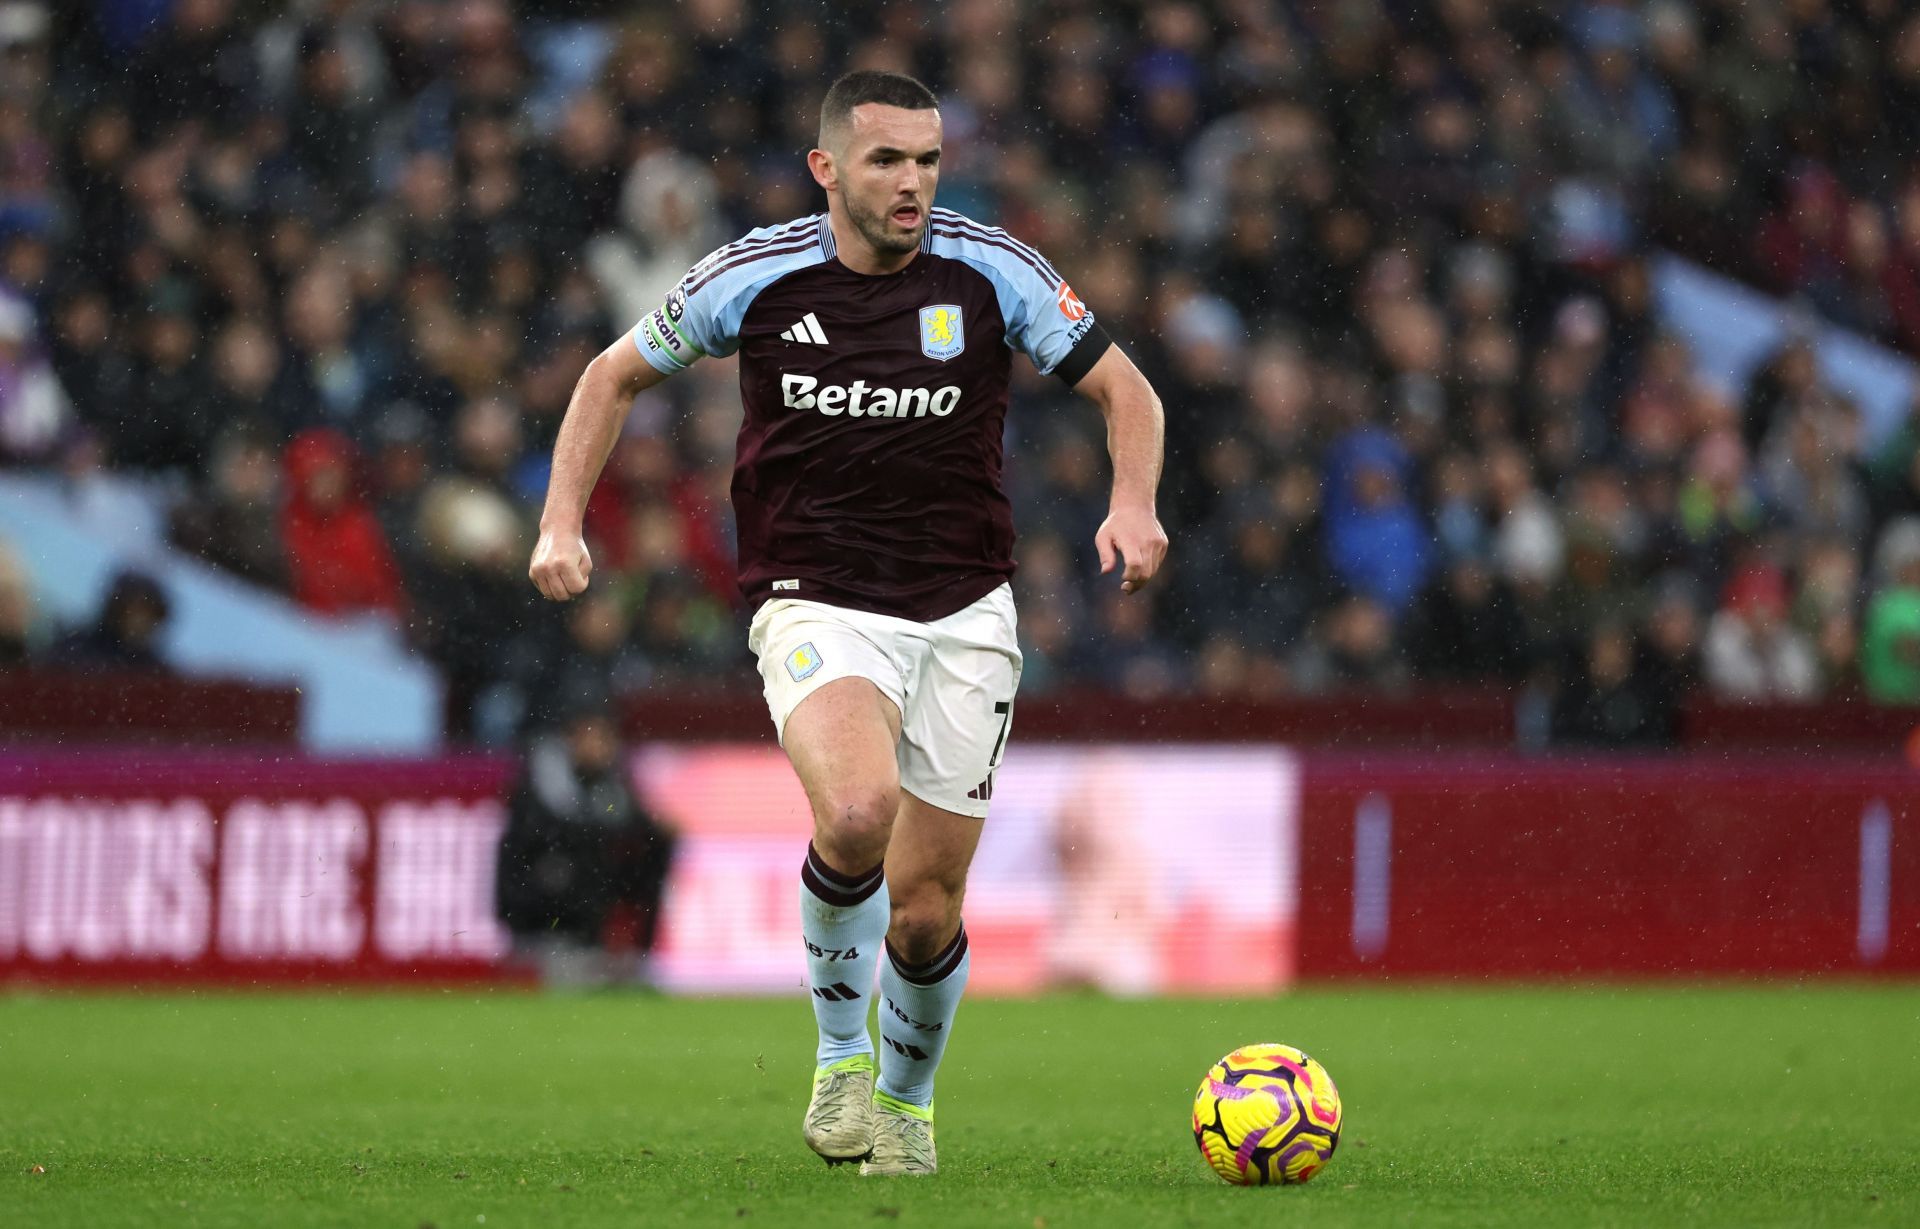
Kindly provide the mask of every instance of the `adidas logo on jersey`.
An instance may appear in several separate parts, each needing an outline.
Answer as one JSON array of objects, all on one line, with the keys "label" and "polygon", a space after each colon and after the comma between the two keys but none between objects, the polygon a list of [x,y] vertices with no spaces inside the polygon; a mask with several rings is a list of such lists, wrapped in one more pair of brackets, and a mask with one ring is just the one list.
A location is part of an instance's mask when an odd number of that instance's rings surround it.
[{"label": "adidas logo on jersey", "polygon": [[820,345],[827,345],[828,341],[815,314],[809,312],[802,319],[780,334],[781,338],[796,342]]},{"label": "adidas logo on jersey", "polygon": [[961,395],[960,386],[948,385],[932,391],[924,388],[902,389],[871,387],[861,379],[848,386],[822,385],[816,377],[798,374],[783,374],[781,382],[785,407],[799,409],[816,409],[826,416],[871,417],[925,417],[929,412],[938,417],[948,416],[956,408]]}]

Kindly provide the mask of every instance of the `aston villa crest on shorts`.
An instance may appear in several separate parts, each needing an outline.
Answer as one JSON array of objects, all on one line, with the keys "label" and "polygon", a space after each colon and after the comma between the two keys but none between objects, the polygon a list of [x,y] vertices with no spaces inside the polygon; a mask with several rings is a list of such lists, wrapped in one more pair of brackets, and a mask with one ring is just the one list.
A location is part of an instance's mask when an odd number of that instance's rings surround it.
[{"label": "aston villa crest on shorts", "polygon": [[919,315],[922,351],[927,356],[937,360],[946,361],[962,353],[965,347],[961,308],[953,305],[938,305],[920,308]]},{"label": "aston villa crest on shorts", "polygon": [[821,655],[810,640],[792,651],[786,659],[786,668],[795,682],[803,681],[819,670],[822,664]]}]

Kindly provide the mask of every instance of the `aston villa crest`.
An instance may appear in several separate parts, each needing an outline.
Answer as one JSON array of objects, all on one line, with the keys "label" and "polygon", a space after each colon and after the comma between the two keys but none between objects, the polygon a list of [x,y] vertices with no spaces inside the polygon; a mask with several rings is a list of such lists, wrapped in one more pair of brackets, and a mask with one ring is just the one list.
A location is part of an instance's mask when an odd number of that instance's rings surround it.
[{"label": "aston villa crest", "polygon": [[922,351],[927,356],[937,360],[946,361],[962,353],[965,345],[961,309],[953,305],[938,305],[920,308],[919,315]]}]

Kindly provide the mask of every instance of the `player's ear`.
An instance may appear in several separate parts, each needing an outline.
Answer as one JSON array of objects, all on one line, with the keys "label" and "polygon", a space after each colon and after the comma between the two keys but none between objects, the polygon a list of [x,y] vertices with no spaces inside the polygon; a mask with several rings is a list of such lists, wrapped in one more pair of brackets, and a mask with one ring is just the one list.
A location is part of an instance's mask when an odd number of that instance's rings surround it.
[{"label": "player's ear", "polygon": [[829,192],[837,189],[837,171],[832,154],[822,148],[815,148],[810,151],[807,157],[809,169],[817,184]]}]

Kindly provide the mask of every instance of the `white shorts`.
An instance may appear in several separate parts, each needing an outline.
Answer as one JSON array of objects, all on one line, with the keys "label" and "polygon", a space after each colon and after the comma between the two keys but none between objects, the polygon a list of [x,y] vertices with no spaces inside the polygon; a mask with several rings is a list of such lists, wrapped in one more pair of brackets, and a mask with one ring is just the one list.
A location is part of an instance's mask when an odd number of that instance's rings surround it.
[{"label": "white shorts", "polygon": [[749,649],[756,654],[770,712],[783,741],[787,718],[804,698],[825,684],[848,676],[868,679],[900,709],[902,729],[897,758],[902,789],[941,809],[975,817],[987,815],[994,773],[1004,756],[1022,663],[1015,632],[1016,615],[1010,587],[1004,584],[961,610],[929,624],[792,598],[770,600],[758,608],[749,630]]}]

